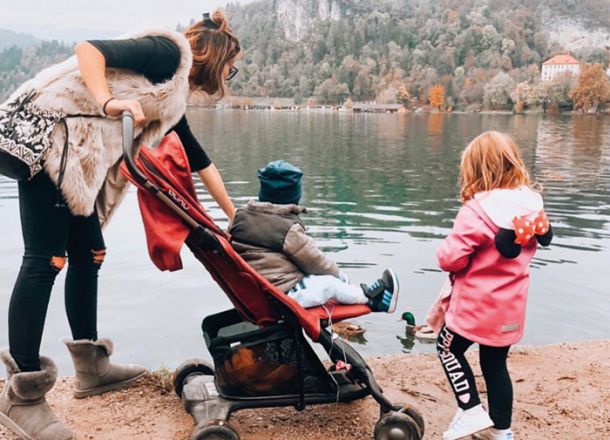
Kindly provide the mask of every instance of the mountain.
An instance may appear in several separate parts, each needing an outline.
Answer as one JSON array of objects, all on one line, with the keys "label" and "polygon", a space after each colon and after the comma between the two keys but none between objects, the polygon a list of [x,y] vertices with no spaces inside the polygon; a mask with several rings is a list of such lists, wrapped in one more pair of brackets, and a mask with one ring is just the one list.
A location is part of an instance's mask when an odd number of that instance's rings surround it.
[{"label": "mountain", "polygon": [[73,47],[56,41],[44,41],[33,39],[34,37],[24,34],[20,35],[10,31],[7,32],[0,30],[0,34],[5,35],[18,35],[17,39],[10,42],[15,43],[0,50],[0,103],[4,101],[18,86],[44,68],[61,61],[73,54]]},{"label": "mountain", "polygon": [[[607,0],[543,0],[535,3],[527,0],[262,0],[244,5],[233,4],[226,7],[234,30],[245,49],[240,72],[231,85],[235,94],[251,96],[292,96],[301,101],[311,97],[321,102],[341,102],[349,96],[354,100],[396,101],[400,86],[406,86],[412,98],[426,102],[429,89],[438,83],[443,85],[448,106],[465,108],[483,102],[487,84],[494,78],[506,84],[537,80],[541,63],[552,55],[570,49],[581,61],[609,63],[606,47],[610,41],[610,7]],[[574,38],[576,28],[582,33]]]},{"label": "mountain", "polygon": [[[607,64],[610,60],[610,2],[605,0],[410,0],[260,0],[245,4],[233,3],[226,7],[232,26],[245,51],[238,65],[240,72],[230,83],[235,95],[291,97],[300,103],[312,98],[321,103],[338,103],[350,98],[354,101],[396,102],[400,92],[402,102],[428,102],[429,90],[442,85],[446,107],[477,110],[485,104],[497,108],[512,108],[511,94],[519,84],[536,85],[540,78],[540,64],[553,55],[567,51],[581,61]],[[0,30],[0,101],[20,84],[41,69],[72,54],[72,46],[59,42],[42,42],[30,35]],[[571,87],[558,85],[557,90],[569,91]]]},{"label": "mountain", "polygon": [[14,31],[4,29],[0,29],[0,51],[4,49],[12,46],[16,46],[20,48],[24,48],[35,44],[40,41],[37,38],[30,34],[14,32]]}]

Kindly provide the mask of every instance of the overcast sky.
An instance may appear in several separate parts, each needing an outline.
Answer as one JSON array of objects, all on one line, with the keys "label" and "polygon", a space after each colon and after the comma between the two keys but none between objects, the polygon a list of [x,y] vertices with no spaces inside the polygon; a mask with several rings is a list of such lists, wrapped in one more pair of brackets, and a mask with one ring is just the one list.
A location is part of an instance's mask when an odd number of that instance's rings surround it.
[{"label": "overcast sky", "polygon": [[192,18],[199,17],[201,13],[212,10],[229,2],[247,3],[254,0],[92,0],[0,0],[0,28],[32,33],[40,37],[46,32],[52,37],[54,33],[61,34],[61,30],[75,30],[79,32],[89,30],[94,34],[104,31],[118,34],[129,30],[152,26],[162,26],[174,28],[178,22],[185,24]]}]

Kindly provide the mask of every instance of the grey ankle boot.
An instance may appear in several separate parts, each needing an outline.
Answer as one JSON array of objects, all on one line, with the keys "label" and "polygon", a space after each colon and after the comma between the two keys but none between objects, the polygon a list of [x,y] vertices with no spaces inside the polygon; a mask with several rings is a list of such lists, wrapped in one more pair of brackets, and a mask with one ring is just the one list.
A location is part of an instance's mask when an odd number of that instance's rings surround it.
[{"label": "grey ankle boot", "polygon": [[97,395],[120,388],[140,378],[146,374],[147,370],[143,367],[135,365],[115,365],[111,363],[109,358],[113,351],[113,342],[109,339],[100,339],[96,341],[86,340],[64,341],[70,352],[76,372],[75,388],[73,393],[76,398],[84,398],[90,396]]},{"label": "grey ankle boot", "polygon": [[71,431],[61,422],[57,418],[47,403],[45,397],[55,384],[57,376],[57,368],[51,359],[44,357],[40,357],[41,371],[31,372],[21,372],[16,362],[11,356],[9,350],[0,352],[0,358],[6,366],[8,377],[0,394],[0,422],[23,440],[69,440],[73,438]]}]

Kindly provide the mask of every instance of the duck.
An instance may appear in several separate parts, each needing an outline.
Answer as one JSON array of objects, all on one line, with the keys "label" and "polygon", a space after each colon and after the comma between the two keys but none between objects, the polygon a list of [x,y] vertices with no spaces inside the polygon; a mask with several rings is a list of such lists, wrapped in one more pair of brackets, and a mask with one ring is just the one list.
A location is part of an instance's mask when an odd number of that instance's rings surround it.
[{"label": "duck", "polygon": [[414,316],[412,312],[407,311],[402,314],[400,320],[406,322],[406,330],[407,334],[415,335],[417,332],[423,326],[420,326],[416,325],[416,321]]},{"label": "duck", "polygon": [[333,323],[332,328],[333,332],[345,337],[354,337],[363,335],[367,330],[361,326],[357,324],[352,323],[348,321],[341,321],[343,322]]},{"label": "duck", "polygon": [[407,322],[406,329],[407,334],[413,335],[418,339],[424,341],[435,341],[438,336],[434,329],[427,324],[421,325],[416,325],[416,321],[414,316],[412,312],[406,311],[401,316],[401,320]]}]

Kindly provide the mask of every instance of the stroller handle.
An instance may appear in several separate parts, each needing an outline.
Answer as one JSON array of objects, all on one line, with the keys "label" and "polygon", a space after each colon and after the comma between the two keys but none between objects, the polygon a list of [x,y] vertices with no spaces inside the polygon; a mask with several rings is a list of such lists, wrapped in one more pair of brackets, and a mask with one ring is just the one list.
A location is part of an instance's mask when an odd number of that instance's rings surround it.
[{"label": "stroller handle", "polygon": [[171,199],[157,188],[155,184],[148,179],[138,168],[134,162],[137,157],[140,149],[140,145],[134,145],[134,118],[132,113],[126,111],[122,113],[122,136],[124,159],[127,169],[136,182],[140,185],[156,195],[161,201],[169,207],[193,229],[198,230],[203,234],[199,241],[212,243],[216,250],[220,245],[217,239],[211,233],[201,226],[183,210],[179,207],[175,201]]},{"label": "stroller handle", "polygon": [[135,165],[135,159],[138,154],[140,146],[138,145],[134,145],[134,118],[132,113],[128,111],[124,111],[122,114],[122,138],[124,158],[127,167],[130,173],[139,184],[146,186],[148,182],[147,177],[143,175]]}]

